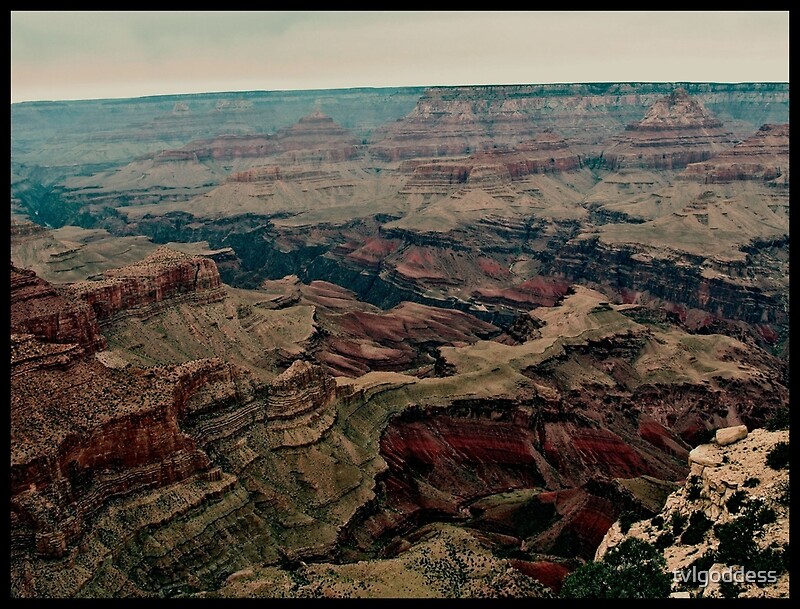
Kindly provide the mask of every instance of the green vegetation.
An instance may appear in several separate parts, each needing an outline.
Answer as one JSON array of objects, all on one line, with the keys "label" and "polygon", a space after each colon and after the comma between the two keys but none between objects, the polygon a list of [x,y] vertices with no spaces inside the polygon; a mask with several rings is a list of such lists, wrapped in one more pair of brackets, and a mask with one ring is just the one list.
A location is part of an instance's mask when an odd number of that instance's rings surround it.
[{"label": "green vegetation", "polygon": [[683,515],[678,512],[673,512],[670,521],[671,530],[674,537],[678,537],[682,533],[687,522],[687,518]]},{"label": "green vegetation", "polygon": [[621,532],[624,534],[628,533],[632,524],[640,519],[637,513],[631,510],[625,510],[620,514],[619,519]]},{"label": "green vegetation", "polygon": [[776,470],[787,469],[789,468],[790,454],[789,442],[779,442],[768,452],[766,462],[769,467]]},{"label": "green vegetation", "polygon": [[739,490],[734,493],[731,496],[726,502],[726,507],[729,513],[733,514],[737,514],[746,501],[748,495],[745,491]]},{"label": "green vegetation", "polygon": [[652,526],[660,530],[662,529],[664,524],[664,520],[662,516],[660,514],[653,517],[650,522]]},{"label": "green vegetation", "polygon": [[775,412],[770,419],[768,419],[764,425],[765,429],[772,431],[784,430],[789,429],[790,418],[789,409],[788,407],[784,407]]},{"label": "green vegetation", "polygon": [[602,561],[588,563],[570,574],[565,580],[560,596],[562,598],[665,598],[669,595],[671,584],[671,577],[666,571],[666,562],[660,551],[652,544],[636,538],[628,538],[608,552]]},{"label": "green vegetation", "polygon": [[674,544],[675,538],[670,532],[662,532],[656,539],[654,543],[655,547],[661,550],[665,549],[670,546]]},{"label": "green vegetation", "polygon": [[745,503],[741,515],[732,521],[714,526],[714,533],[719,540],[719,544],[716,552],[716,561],[729,565],[739,565],[749,570],[758,571],[774,571],[779,574],[785,571],[788,563],[788,548],[778,549],[771,547],[760,549],[755,540],[765,525],[772,523],[776,520],[776,515],[773,509],[767,506],[761,501],[752,500]]},{"label": "green vegetation", "polygon": [[723,598],[727,599],[738,598],[739,594],[744,590],[737,582],[722,579],[719,584],[719,591]]},{"label": "green vegetation", "polygon": [[705,534],[712,526],[712,521],[707,517],[703,511],[695,511],[690,516],[688,526],[681,536],[680,542],[687,545],[694,545],[703,541]]}]

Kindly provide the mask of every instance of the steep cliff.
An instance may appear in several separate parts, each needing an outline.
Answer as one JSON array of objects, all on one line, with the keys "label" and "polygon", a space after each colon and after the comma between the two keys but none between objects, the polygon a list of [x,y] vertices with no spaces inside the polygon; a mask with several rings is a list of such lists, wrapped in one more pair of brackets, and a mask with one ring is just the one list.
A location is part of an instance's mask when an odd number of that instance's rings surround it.
[{"label": "steep cliff", "polygon": [[784,598],[789,596],[789,514],[788,431],[769,431],[760,427],[748,433],[746,426],[717,429],[715,443],[698,445],[689,455],[690,472],[684,485],[669,497],[656,518],[635,522],[623,533],[618,522],[608,532],[597,550],[597,559],[626,538],[635,537],[648,541],[663,551],[676,595],[710,598]]},{"label": "steep cliff", "polygon": [[73,343],[79,346],[82,352],[91,353],[105,348],[105,340],[100,332],[97,318],[93,309],[81,300],[75,299],[69,290],[59,290],[37,276],[32,270],[15,268],[12,263],[10,281],[11,325],[11,334],[31,334],[46,342],[64,344]]},{"label": "steep cliff", "polygon": [[161,303],[183,298],[203,302],[212,302],[224,298],[216,265],[211,259],[199,256],[191,256],[166,247],[161,247],[136,264],[109,270],[96,280],[75,283],[66,288],[75,299],[84,301],[91,306],[100,322],[104,322],[121,313],[143,315],[156,311]]}]

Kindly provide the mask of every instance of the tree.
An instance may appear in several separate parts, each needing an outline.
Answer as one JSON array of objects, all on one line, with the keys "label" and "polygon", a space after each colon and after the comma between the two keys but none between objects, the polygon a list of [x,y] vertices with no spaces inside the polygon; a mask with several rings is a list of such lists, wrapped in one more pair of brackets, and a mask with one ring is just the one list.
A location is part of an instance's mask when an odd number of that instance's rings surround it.
[{"label": "tree", "polygon": [[666,561],[658,549],[648,542],[635,538],[629,538],[610,550],[600,562],[589,563],[576,570],[565,579],[560,596],[564,598],[666,598],[670,594],[671,578],[666,572]]}]

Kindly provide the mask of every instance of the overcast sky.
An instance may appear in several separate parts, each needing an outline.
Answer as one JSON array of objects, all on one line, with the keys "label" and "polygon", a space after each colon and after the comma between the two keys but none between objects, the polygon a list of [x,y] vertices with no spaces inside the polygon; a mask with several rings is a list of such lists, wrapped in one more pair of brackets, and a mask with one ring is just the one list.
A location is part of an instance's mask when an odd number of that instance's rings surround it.
[{"label": "overcast sky", "polygon": [[789,11],[767,12],[183,12],[89,12],[11,11],[11,101],[110,98],[221,91],[315,89],[361,87],[633,81],[701,81],[732,82],[789,80]]}]

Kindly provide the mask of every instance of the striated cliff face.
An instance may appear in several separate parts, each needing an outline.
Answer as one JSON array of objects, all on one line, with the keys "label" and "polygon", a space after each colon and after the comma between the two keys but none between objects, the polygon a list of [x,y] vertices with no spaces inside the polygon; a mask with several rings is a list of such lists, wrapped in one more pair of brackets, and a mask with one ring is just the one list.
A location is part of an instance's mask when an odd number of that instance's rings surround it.
[{"label": "striated cliff face", "polygon": [[[180,427],[181,418],[199,410],[200,395],[208,386],[218,384],[217,392],[224,394],[223,385],[233,383],[243,373],[216,359],[167,370],[114,373],[99,361],[77,361],[62,370],[37,370],[35,386],[29,378],[12,381],[12,459],[11,472],[12,512],[18,525],[13,532],[16,551],[28,551],[33,547],[39,556],[63,556],[72,544],[89,532],[91,519],[111,498],[167,485],[190,477],[209,466],[209,458]],[[245,380],[237,398],[243,399],[249,391]]]},{"label": "striated cliff face", "polygon": [[788,320],[784,297],[778,285],[759,285],[747,279],[755,265],[747,260],[727,262],[728,275],[705,272],[702,267],[703,257],[679,253],[654,255],[651,249],[639,244],[605,243],[601,240],[587,238],[571,241],[558,253],[553,263],[554,274],[562,274],[571,280],[588,280],[607,285],[627,295],[630,302],[640,297],[644,303],[650,298],[662,300],[687,309],[701,310],[715,317],[746,321],[752,324],[785,324]]},{"label": "striated cliff face", "polygon": [[93,309],[82,301],[74,298],[69,290],[59,290],[37,276],[32,270],[15,268],[12,263],[10,276],[11,334],[31,334],[45,342],[64,344],[74,343],[79,346],[82,353],[92,353],[105,348],[105,340],[100,331],[97,318]]},{"label": "striated cliff face", "polygon": [[624,534],[617,522],[609,530],[596,551],[596,560],[629,536],[652,542],[663,551],[668,571],[674,576],[673,589],[676,595],[709,598],[780,598],[789,596],[789,563],[788,559],[789,497],[788,452],[785,465],[771,463],[770,456],[780,446],[788,448],[789,432],[757,428],[749,432],[745,426],[717,429],[714,443],[697,446],[689,455],[690,472],[683,486],[670,495],[656,519],[634,522]]},{"label": "striated cliff face", "polygon": [[99,279],[75,283],[66,288],[73,297],[90,304],[100,322],[104,322],[123,312],[145,315],[156,310],[161,303],[178,298],[186,298],[201,302],[211,302],[224,299],[224,291],[220,289],[220,278],[215,262],[209,258],[184,254],[166,247],[161,247],[138,263],[117,269],[108,270]]},{"label": "striated cliff face", "polygon": [[336,383],[333,377],[324,372],[323,367],[299,360],[297,360],[271,383],[265,405],[266,413],[266,431],[270,444],[273,448],[302,446],[315,443],[333,424],[337,415],[333,406],[336,396]]},{"label": "striated cliff face", "polygon": [[[51,226],[73,220],[108,231],[62,226],[54,242],[30,226],[15,225],[11,287],[12,596],[303,596],[419,591],[442,596],[541,593],[537,580],[556,591],[567,574],[593,555],[609,528],[626,511],[648,519],[661,512],[668,494],[691,475],[690,448],[720,426],[759,426],[789,402],[788,333],[788,85],[685,85],[688,97],[667,82],[620,84],[434,88],[406,118],[383,126],[320,103],[337,121],[309,109],[278,119],[263,95],[233,96],[204,111],[205,96],[170,104],[159,123],[141,127],[143,155],[119,172],[108,164],[59,169],[77,177],[36,186],[29,179],[53,174],[46,166],[15,172],[13,214],[23,210]],[[719,483],[709,476],[702,509],[719,516],[740,487],[709,498]],[[30,259],[54,281],[90,278],[54,289],[19,267]],[[603,164],[601,155],[615,136],[636,155]],[[126,132],[91,130],[92,144],[104,151]],[[215,112],[224,130],[195,129]],[[681,175],[675,168],[702,156]],[[190,255],[157,246],[170,242]],[[157,135],[176,128],[170,142]]]},{"label": "striated cliff face", "polygon": [[732,148],[716,155],[704,162],[690,164],[680,176],[685,179],[702,181],[707,183],[731,182],[741,180],[757,180],[788,188],[789,182],[789,124],[776,125],[765,124],[754,134],[737,144]]},{"label": "striated cliff face", "polygon": [[[684,88],[711,112],[736,125],[736,132],[742,133],[770,120],[758,120],[774,111],[782,115],[788,104],[788,89],[766,85],[726,85],[683,83],[609,83],[605,84],[524,85],[484,87],[439,87],[426,90],[414,110],[401,120],[382,129],[369,149],[379,158],[394,161],[416,157],[457,156],[502,145],[513,146],[545,129],[551,129],[595,156],[601,152],[603,141],[619,132],[627,125],[639,121],[649,108],[677,88]],[[695,127],[714,129],[713,120],[704,124],[702,120]],[[674,157],[677,162],[688,161],[689,157]],[[653,117],[653,127],[660,123],[659,117]]]},{"label": "striated cliff face", "polygon": [[534,174],[555,173],[579,169],[582,165],[581,157],[568,146],[567,142],[552,132],[536,134],[534,139],[522,142],[510,149],[503,146],[482,152],[476,152],[463,159],[435,160],[406,160],[401,165],[401,172],[412,174],[401,193],[430,193],[447,192],[462,185],[469,187],[492,190]]},{"label": "striated cliff face", "polygon": [[603,153],[603,162],[613,169],[632,167],[650,168],[662,170],[675,170],[706,159],[735,143],[734,137],[723,128],[723,123],[709,112],[699,101],[691,97],[685,89],[677,89],[669,95],[659,100],[651,106],[642,120],[635,124],[628,125],[623,133],[614,137]]}]

